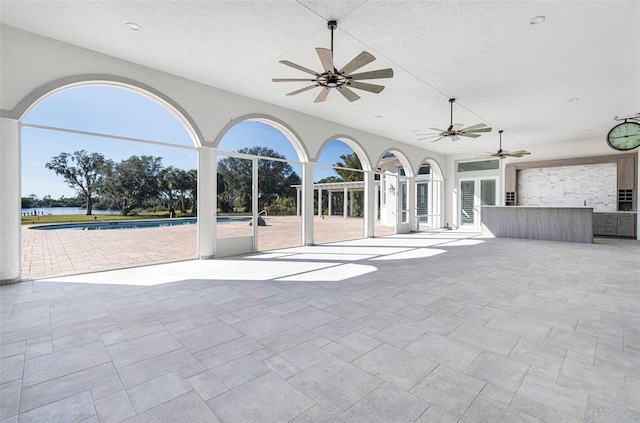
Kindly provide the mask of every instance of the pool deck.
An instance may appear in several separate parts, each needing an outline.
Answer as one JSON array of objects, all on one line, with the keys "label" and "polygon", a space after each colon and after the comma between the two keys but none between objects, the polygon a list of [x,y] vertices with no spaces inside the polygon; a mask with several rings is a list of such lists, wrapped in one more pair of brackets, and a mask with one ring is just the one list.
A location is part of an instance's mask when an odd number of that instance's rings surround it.
[{"label": "pool deck", "polygon": [[[22,279],[26,280],[156,264],[197,259],[197,236],[196,225],[182,225],[171,227],[92,231],[72,230],[33,230],[26,227],[22,227]],[[296,216],[268,217],[267,226],[258,226],[258,249],[262,251],[301,246],[301,218]],[[361,238],[363,233],[363,219],[359,218],[327,217],[323,218],[315,217],[314,222],[315,243],[320,244]],[[218,225],[218,237],[224,237],[251,235],[252,228],[245,222],[231,222]],[[393,228],[376,224],[376,236],[393,234]]]}]

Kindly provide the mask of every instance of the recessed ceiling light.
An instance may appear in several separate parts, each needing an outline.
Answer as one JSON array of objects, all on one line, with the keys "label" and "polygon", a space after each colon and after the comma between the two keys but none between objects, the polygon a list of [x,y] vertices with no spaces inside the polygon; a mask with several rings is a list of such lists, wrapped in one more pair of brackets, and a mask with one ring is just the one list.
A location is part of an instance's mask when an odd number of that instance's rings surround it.
[{"label": "recessed ceiling light", "polygon": [[575,102],[579,101],[579,98],[571,98],[567,101],[570,102]]},{"label": "recessed ceiling light", "polygon": [[373,117],[376,119],[380,119],[383,117],[381,115],[377,115]]},{"label": "recessed ceiling light", "polygon": [[546,19],[545,16],[537,16],[529,20],[531,25],[535,25],[541,23]]},{"label": "recessed ceiling light", "polygon": [[139,25],[135,23],[131,22],[127,22],[126,25],[126,26],[135,31],[142,29],[143,28]]}]

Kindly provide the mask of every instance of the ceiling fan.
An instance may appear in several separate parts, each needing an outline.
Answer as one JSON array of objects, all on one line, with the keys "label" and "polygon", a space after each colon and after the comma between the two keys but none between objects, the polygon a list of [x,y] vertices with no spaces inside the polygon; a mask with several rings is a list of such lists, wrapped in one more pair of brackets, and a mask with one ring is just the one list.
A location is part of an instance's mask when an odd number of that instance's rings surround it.
[{"label": "ceiling fan", "polygon": [[317,87],[323,87],[314,102],[324,102],[333,87],[352,103],[361,97],[350,88],[358,89],[374,93],[380,93],[385,87],[381,85],[357,82],[363,80],[389,78],[393,77],[393,70],[389,68],[353,74],[353,72],[374,61],[375,57],[366,51],[362,52],[339,70],[335,68],[333,60],[333,32],[337,27],[337,21],[333,20],[328,21],[328,27],[331,31],[331,49],[317,47],[316,51],[323,67],[323,72],[317,72],[286,60],[278,61],[283,64],[313,75],[315,78],[273,78],[272,82],[312,82],[313,84],[298,90],[288,93],[289,97]]},{"label": "ceiling fan", "polygon": [[437,138],[430,142],[435,142],[447,137],[451,138],[452,141],[458,141],[462,137],[478,138],[483,132],[491,132],[492,128],[488,127],[482,123],[463,128],[464,124],[453,123],[453,104],[456,100],[452,97],[449,101],[451,105],[451,113],[450,126],[446,130],[435,128],[429,128],[439,132],[432,134],[417,134],[418,136],[422,136],[426,135],[426,137],[417,139],[420,140],[426,140],[432,138]]},{"label": "ceiling fan", "polygon": [[520,150],[511,152],[502,150],[502,136],[503,130],[499,130],[500,138],[499,150],[494,153],[487,153],[492,157],[496,157],[502,159],[509,157],[516,157],[518,158],[527,155],[532,154],[529,152],[524,150]]}]

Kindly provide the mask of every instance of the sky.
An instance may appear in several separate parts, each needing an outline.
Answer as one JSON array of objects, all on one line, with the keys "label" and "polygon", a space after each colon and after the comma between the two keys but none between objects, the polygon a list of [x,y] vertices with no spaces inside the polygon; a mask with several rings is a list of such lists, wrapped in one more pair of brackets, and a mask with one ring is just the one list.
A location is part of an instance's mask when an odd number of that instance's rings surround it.
[{"label": "sky", "polygon": [[[26,124],[40,125],[158,141],[183,146],[194,146],[189,134],[176,117],[163,107],[147,97],[122,88],[107,86],[84,86],[61,91],[46,98],[32,108],[22,122]],[[45,167],[46,163],[63,152],[70,153],[80,150],[100,153],[117,163],[134,155],[150,155],[163,157],[163,166],[172,166],[186,170],[197,169],[197,154],[195,150],[68,133],[24,126],[21,130],[22,150],[22,197],[34,194],[39,198],[49,195],[53,198],[77,196],[75,190],[67,186],[63,178]],[[298,157],[293,147],[283,134],[269,125],[258,122],[242,122],[230,129],[221,140],[219,150],[236,151],[241,148],[257,145],[269,147],[292,160],[297,161]],[[340,160],[340,155],[353,153],[352,149],[341,141],[333,140],[324,148],[317,163],[334,164]],[[333,170],[317,166],[314,172],[315,181],[335,174]],[[292,164],[293,170],[301,176],[301,165]]]}]

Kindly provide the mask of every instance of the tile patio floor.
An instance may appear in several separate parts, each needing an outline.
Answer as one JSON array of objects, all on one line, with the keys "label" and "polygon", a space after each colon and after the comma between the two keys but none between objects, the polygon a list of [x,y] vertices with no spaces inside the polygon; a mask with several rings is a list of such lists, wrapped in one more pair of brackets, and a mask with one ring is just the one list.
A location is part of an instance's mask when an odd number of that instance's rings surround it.
[{"label": "tile patio floor", "polygon": [[[54,276],[93,272],[117,268],[137,267],[137,266],[197,259],[197,233],[195,224],[169,227],[121,230],[82,231],[78,230],[36,230],[26,227],[22,227],[22,279],[37,279]],[[260,251],[299,246],[301,242],[301,218],[296,216],[267,217],[267,226],[259,226],[258,247]],[[314,232],[316,244],[361,238],[363,234],[363,219],[357,218],[328,217],[323,219],[316,216],[314,220]],[[245,222],[218,224],[218,237],[251,236],[252,228]],[[394,229],[376,223],[375,232],[377,236],[392,234]]]},{"label": "tile patio floor", "polygon": [[640,241],[599,239],[593,244],[481,238],[460,232],[430,232],[342,242],[329,245],[286,249],[227,259],[182,262],[25,282],[0,288],[0,370],[1,422],[296,422],[640,422]]}]

